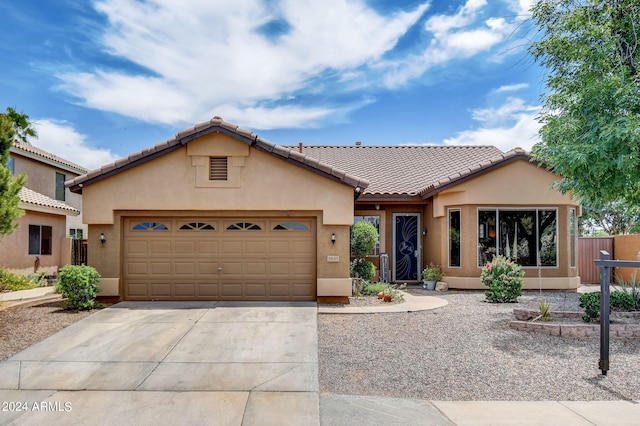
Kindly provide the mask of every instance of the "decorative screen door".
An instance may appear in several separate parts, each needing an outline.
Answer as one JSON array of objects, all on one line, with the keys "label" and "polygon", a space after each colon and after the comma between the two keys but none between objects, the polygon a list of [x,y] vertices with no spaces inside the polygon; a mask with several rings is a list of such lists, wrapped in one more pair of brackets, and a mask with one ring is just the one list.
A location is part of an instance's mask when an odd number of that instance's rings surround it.
[{"label": "decorative screen door", "polygon": [[393,213],[393,223],[394,221],[393,236],[394,241],[393,250],[394,259],[393,278],[393,282],[420,281],[420,253],[419,230],[420,226],[419,219],[419,213]]}]

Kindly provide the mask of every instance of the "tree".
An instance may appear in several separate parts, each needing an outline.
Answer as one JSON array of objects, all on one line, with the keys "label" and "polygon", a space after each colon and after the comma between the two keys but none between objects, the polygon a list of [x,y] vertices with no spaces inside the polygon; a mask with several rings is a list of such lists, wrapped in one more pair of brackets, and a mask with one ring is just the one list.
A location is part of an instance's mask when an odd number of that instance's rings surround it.
[{"label": "tree", "polygon": [[25,129],[20,123],[16,124],[13,117],[7,114],[0,113],[0,237],[7,235],[13,232],[17,225],[14,221],[22,216],[25,212],[18,207],[20,201],[19,192],[26,182],[26,177],[24,174],[14,178],[10,170],[6,165],[9,159],[9,151],[13,143],[16,133],[16,128]]},{"label": "tree", "polygon": [[582,203],[582,214],[580,222],[581,236],[603,233],[610,235],[621,235],[636,232],[640,224],[640,208],[635,205],[630,205],[623,200],[619,200],[598,205],[594,205],[589,202]]},{"label": "tree", "polygon": [[532,151],[534,160],[548,164],[561,178],[556,184],[561,193],[572,191],[579,199],[599,205],[621,199],[626,199],[637,204],[640,199],[640,67],[640,3],[636,0],[541,0],[532,7],[533,19],[542,36],[530,45],[529,50],[536,60],[548,69],[546,81],[548,92],[543,95],[543,109],[539,117],[541,124],[541,142],[535,145]]},{"label": "tree", "polygon": [[6,115],[12,122],[15,133],[15,137],[21,141],[28,143],[27,136],[35,138],[37,137],[37,133],[33,126],[33,123],[29,120],[29,116],[23,113],[18,113],[13,107],[8,107],[7,110]]},{"label": "tree", "polygon": [[375,268],[372,262],[365,260],[365,257],[371,254],[375,248],[378,238],[378,231],[373,225],[365,221],[361,221],[354,224],[351,229],[351,234],[350,243],[352,255],[357,258],[351,264],[351,275],[368,280],[375,274]]}]

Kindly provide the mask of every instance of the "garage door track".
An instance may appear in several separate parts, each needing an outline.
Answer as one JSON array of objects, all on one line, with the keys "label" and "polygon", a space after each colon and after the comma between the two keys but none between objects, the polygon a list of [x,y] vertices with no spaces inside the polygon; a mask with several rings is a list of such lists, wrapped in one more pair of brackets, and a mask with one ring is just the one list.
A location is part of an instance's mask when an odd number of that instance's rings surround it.
[{"label": "garage door track", "polygon": [[82,320],[0,364],[0,401],[14,401],[13,405],[0,412],[0,425],[16,420],[16,424],[143,424],[308,425],[319,424],[318,376],[317,305],[313,302],[122,302]]}]

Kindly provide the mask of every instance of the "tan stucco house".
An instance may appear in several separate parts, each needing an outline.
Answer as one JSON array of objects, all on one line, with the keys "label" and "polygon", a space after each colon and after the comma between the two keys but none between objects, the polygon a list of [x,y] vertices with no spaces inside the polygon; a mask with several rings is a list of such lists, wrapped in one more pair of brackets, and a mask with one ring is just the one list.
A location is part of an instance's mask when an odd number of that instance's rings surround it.
[{"label": "tan stucco house", "polygon": [[10,149],[10,157],[7,166],[15,176],[23,173],[27,175],[27,183],[20,193],[20,207],[26,214],[17,220],[18,227],[13,233],[0,239],[0,252],[1,266],[19,274],[29,274],[36,270],[53,275],[57,273],[58,269],[71,261],[71,238],[81,238],[87,231],[87,226],[82,222],[81,209],[82,205],[81,194],[72,193],[65,185],[65,181],[87,173],[85,168],[25,142],[15,141]]},{"label": "tan stucco house", "polygon": [[[450,287],[479,288],[480,264],[496,252],[504,252],[503,240],[513,244],[512,229],[519,229],[515,240],[519,260],[528,262],[539,254],[544,260],[540,275],[545,288],[575,288],[579,279],[572,263],[570,220],[575,225],[576,206],[569,198],[547,189],[555,175],[530,163],[528,155],[519,149],[505,154],[493,147],[282,147],[267,141],[216,116],[160,144],[66,182],[72,192],[83,195],[83,217],[89,228],[89,262],[101,275],[102,295],[116,295],[128,300],[326,300],[345,297],[351,294],[349,230],[355,219],[375,222],[382,234],[373,259],[388,253],[391,281],[416,282],[422,266],[431,261],[445,263]],[[532,251],[541,240],[543,249],[533,255]]]}]

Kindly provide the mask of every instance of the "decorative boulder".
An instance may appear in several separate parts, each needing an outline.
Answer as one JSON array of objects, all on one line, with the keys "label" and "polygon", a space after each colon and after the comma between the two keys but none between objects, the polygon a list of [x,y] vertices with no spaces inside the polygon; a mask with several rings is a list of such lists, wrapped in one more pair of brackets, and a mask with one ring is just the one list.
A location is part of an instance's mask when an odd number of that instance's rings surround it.
[{"label": "decorative boulder", "polygon": [[447,291],[448,289],[448,284],[445,282],[438,282],[437,281],[435,290],[438,291]]}]

